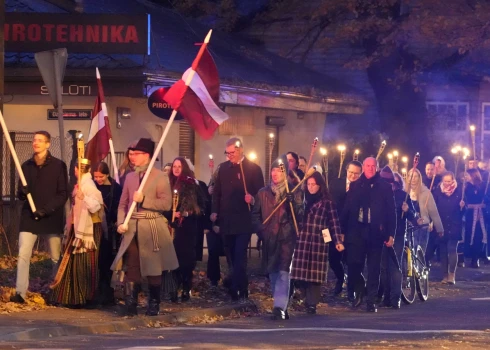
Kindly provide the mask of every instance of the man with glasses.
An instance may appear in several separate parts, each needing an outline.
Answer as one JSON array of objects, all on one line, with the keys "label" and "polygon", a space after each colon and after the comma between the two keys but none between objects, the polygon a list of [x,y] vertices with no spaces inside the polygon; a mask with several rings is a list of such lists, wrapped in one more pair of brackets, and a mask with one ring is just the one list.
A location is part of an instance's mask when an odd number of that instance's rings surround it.
[{"label": "man with glasses", "polygon": [[[347,176],[335,179],[330,183],[329,190],[333,200],[337,207],[337,210],[340,216],[342,212],[347,194],[352,183],[359,179],[362,171],[362,164],[358,161],[352,161],[347,164],[346,169]],[[342,287],[344,282],[345,276],[344,268],[342,262],[342,253],[337,250],[334,245],[330,245],[329,254],[329,260],[330,266],[336,277],[337,281],[334,291],[334,295],[339,295],[342,291]],[[351,302],[354,301],[354,292],[352,282],[348,286],[348,297]]]},{"label": "man with glasses", "polygon": [[[23,163],[22,168],[28,185],[24,187],[20,181],[18,187],[18,198],[24,201],[20,219],[19,248],[19,255],[17,269],[16,294],[10,298],[10,302],[24,303],[29,283],[29,270],[33,247],[39,234],[48,238],[50,255],[53,265],[53,275],[60,257],[61,245],[61,236],[64,226],[64,205],[68,197],[68,190],[67,167],[63,161],[52,156],[49,151],[51,136],[47,131],[37,131],[34,135],[32,145],[34,153],[32,158]],[[29,193],[32,197],[37,211],[33,213],[26,198]]]},{"label": "man with glasses", "polygon": [[226,143],[225,154],[229,160],[219,165],[213,190],[211,222],[215,222],[218,218],[220,222],[220,234],[223,235],[225,251],[227,258],[231,263],[232,267],[230,295],[234,301],[245,301],[248,297],[248,280],[246,271],[247,261],[247,248],[252,233],[251,208],[254,203],[254,197],[264,185],[263,173],[260,167],[246,158],[243,154],[243,144],[239,138],[231,138]]}]

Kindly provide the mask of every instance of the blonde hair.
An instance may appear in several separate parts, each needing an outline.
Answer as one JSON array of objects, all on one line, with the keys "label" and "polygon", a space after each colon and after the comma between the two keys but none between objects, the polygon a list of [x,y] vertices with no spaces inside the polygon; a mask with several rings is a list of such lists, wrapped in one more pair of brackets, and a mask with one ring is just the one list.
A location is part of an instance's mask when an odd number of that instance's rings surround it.
[{"label": "blonde hair", "polygon": [[[405,190],[407,193],[414,192],[418,200],[423,185],[422,178],[420,171],[417,169],[412,169],[408,171],[407,176],[407,180],[405,186]],[[411,182],[412,174],[414,172],[418,175],[419,179],[418,183],[412,192],[411,186]]]}]

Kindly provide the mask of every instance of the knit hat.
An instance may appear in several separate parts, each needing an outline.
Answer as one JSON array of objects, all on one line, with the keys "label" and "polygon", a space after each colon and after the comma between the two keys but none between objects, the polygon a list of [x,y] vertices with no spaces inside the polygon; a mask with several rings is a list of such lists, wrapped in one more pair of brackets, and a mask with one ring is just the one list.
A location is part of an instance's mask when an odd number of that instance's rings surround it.
[{"label": "knit hat", "polygon": [[284,166],[286,171],[288,170],[288,163],[286,155],[282,155],[276,159],[271,165],[271,170],[274,168],[280,168],[280,167],[281,161]]},{"label": "knit hat", "polygon": [[151,139],[147,138],[140,138],[136,143],[132,143],[128,148],[128,150],[136,151],[140,151],[146,153],[147,153],[152,157],[154,152],[155,144]]},{"label": "knit hat", "polygon": [[380,176],[386,181],[391,184],[392,183],[395,181],[393,172],[389,166],[385,166],[380,172]]}]

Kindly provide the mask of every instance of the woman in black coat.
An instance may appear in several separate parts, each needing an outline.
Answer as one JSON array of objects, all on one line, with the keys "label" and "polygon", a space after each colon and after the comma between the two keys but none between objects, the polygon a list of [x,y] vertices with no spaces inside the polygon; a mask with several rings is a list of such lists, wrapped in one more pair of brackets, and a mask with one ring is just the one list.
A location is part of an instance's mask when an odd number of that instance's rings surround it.
[{"label": "woman in black coat", "polygon": [[[195,177],[186,160],[182,157],[176,157],[173,162],[171,170],[169,174],[169,178],[172,191],[176,191],[179,197],[179,201],[175,215],[175,220],[172,224],[174,231],[173,241],[179,264],[179,268],[175,271],[174,276],[177,288],[182,284],[182,292],[181,299],[183,303],[190,299],[190,293],[192,285],[193,270],[195,269],[197,258],[197,247],[200,227],[199,223],[205,210],[205,199],[199,184]],[[172,301],[176,302],[176,290],[170,293]]]},{"label": "woman in black coat", "polygon": [[101,162],[95,168],[93,176],[97,189],[101,192],[104,203],[106,227],[101,238],[99,254],[99,271],[100,269],[99,284],[100,302],[104,305],[114,303],[114,290],[110,287],[111,282],[112,272],[110,268],[118,250],[121,236],[117,232],[117,214],[119,203],[122,193],[122,188],[114,179],[110,177],[110,172],[107,163]]},{"label": "woman in black coat", "polygon": [[439,248],[443,278],[442,283],[455,284],[455,274],[458,257],[457,256],[457,249],[458,243],[462,238],[462,222],[465,204],[462,198],[462,189],[458,187],[454,174],[451,172],[447,172],[442,175],[442,180],[440,184],[434,192],[434,198],[444,229],[444,235],[438,238],[437,244]]}]

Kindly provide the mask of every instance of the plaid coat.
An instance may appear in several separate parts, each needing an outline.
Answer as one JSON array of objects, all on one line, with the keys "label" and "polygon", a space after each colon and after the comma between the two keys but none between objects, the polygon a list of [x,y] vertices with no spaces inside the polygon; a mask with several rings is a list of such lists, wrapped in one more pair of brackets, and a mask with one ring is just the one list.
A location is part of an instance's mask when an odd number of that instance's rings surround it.
[{"label": "plaid coat", "polygon": [[332,237],[332,243],[336,244],[341,241],[340,237],[341,231],[339,220],[335,204],[331,201],[327,199],[323,199],[313,205],[311,209],[306,213],[300,233],[293,259],[291,275],[291,279],[309,282],[323,283],[326,279],[328,264],[328,255],[329,245],[323,242],[322,229],[328,228]]}]

